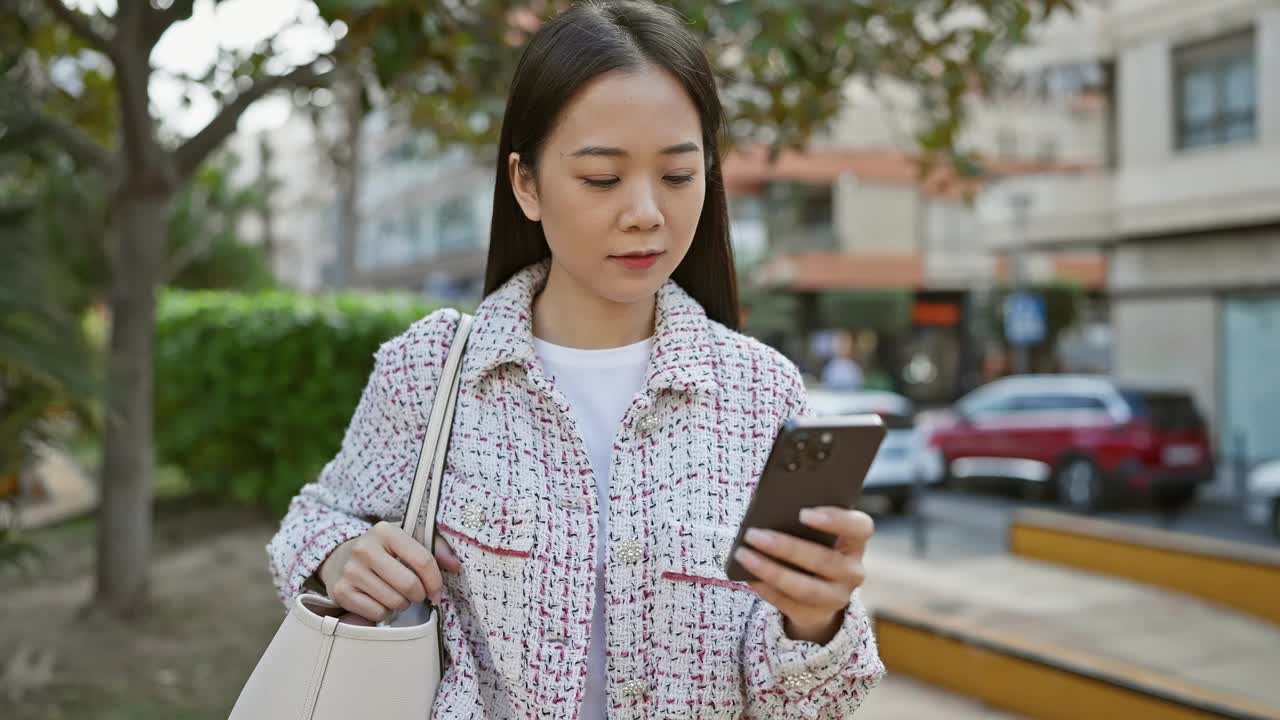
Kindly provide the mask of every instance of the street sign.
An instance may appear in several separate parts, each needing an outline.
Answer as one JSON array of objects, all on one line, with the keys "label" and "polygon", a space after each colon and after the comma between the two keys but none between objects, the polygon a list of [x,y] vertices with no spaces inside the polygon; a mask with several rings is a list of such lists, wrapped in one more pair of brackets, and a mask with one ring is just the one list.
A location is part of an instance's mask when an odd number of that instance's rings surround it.
[{"label": "street sign", "polygon": [[1046,335],[1046,316],[1044,299],[1037,294],[1026,292],[1018,292],[1008,296],[1004,305],[1005,336],[1009,343],[1016,346],[1028,346],[1037,344],[1043,341]]}]

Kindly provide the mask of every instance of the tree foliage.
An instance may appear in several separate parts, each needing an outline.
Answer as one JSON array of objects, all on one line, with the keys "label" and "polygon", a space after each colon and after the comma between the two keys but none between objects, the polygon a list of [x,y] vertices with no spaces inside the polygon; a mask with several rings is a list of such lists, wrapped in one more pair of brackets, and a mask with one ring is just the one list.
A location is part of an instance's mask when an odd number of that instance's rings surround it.
[{"label": "tree foliage", "polygon": [[[923,149],[939,154],[953,151],[964,116],[964,98],[971,92],[988,90],[999,77],[1000,60],[1008,50],[1023,42],[1029,25],[1060,9],[1071,10],[1073,0],[870,0],[835,2],[828,0],[666,0],[701,38],[718,74],[734,140],[770,143],[777,146],[801,144],[838,114],[845,101],[844,89],[850,78],[901,83],[918,91],[922,116],[917,139]],[[446,140],[488,144],[496,140],[509,79],[523,43],[545,18],[569,4],[563,1],[535,0],[520,4],[479,0],[431,3],[408,0],[318,0],[317,5],[325,19],[345,24],[352,47],[363,48],[377,83],[407,105],[415,122]]]},{"label": "tree foliage", "polygon": [[[445,142],[489,142],[496,136],[509,78],[523,41],[564,2],[537,0],[515,3],[496,0],[316,0],[312,8],[332,32],[333,44],[314,58],[295,58],[283,32],[247,50],[221,48],[208,71],[186,78],[152,65],[156,42],[174,25],[192,17],[196,0],[119,0],[111,14],[79,2],[73,7],[60,0],[0,0],[0,154],[35,144],[53,144],[72,164],[75,175],[93,170],[106,202],[99,228],[86,247],[107,247],[113,332],[107,366],[106,424],[97,598],[107,608],[126,615],[145,605],[150,516],[153,352],[157,295],[172,259],[165,229],[176,199],[234,130],[246,109],[269,94],[290,90],[304,102],[321,103],[320,89],[342,75],[355,78],[365,105],[386,97]],[[953,147],[967,92],[981,88],[995,76],[1001,54],[1019,41],[1030,21],[1070,0],[670,0],[702,37],[719,72],[735,138],[796,144],[830,120],[842,106],[845,83],[852,76],[895,79],[917,88],[927,121],[917,140],[925,150],[942,153]],[[151,80],[165,71],[184,85],[186,94],[207,94],[219,108],[204,128],[185,137],[155,114]],[[0,185],[21,190],[25,182],[9,178]]]}]

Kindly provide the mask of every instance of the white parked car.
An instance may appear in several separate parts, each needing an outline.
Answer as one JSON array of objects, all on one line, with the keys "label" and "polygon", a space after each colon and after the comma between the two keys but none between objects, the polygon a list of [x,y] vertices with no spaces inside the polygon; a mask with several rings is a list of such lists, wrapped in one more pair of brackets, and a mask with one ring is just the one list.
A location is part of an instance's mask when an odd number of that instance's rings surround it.
[{"label": "white parked car", "polygon": [[1273,533],[1280,539],[1280,460],[1260,464],[1250,473],[1248,483],[1248,494],[1249,500],[1246,511],[1249,519],[1253,523],[1270,527]]},{"label": "white parked car", "polygon": [[891,392],[871,390],[853,391],[837,391],[814,386],[809,391],[809,400],[813,413],[820,415],[844,415],[874,413],[880,416],[889,430],[870,469],[864,484],[864,495],[885,497],[894,513],[902,513],[910,504],[912,485],[917,473],[923,472],[919,464],[922,460],[921,447],[914,424],[914,409],[910,399]]}]

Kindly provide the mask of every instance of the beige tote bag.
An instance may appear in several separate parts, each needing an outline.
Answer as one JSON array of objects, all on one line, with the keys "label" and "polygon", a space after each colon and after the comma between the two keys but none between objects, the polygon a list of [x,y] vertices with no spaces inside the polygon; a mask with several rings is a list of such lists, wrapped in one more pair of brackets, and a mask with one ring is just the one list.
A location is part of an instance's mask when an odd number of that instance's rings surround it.
[{"label": "beige tote bag", "polygon": [[[327,597],[305,592],[299,596],[241,692],[228,720],[351,720],[362,717],[383,720],[429,720],[442,669],[442,644],[438,611],[419,603],[390,620],[372,628],[339,623],[336,617],[345,611]],[[433,547],[439,491],[458,389],[461,361],[473,318],[463,314],[443,368],[402,527],[429,548]],[[428,500],[424,521],[419,523],[424,495]]]}]

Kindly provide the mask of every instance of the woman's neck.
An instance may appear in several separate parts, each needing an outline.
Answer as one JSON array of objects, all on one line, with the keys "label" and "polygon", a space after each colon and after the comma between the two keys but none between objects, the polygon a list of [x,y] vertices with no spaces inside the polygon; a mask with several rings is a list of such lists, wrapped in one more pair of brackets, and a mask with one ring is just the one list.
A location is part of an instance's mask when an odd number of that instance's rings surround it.
[{"label": "woman's neck", "polygon": [[618,303],[602,298],[577,282],[553,262],[544,288],[535,299],[533,305],[533,334],[538,338],[557,345],[582,349],[604,349],[624,346],[645,340],[654,334],[656,297],[634,303]]}]

